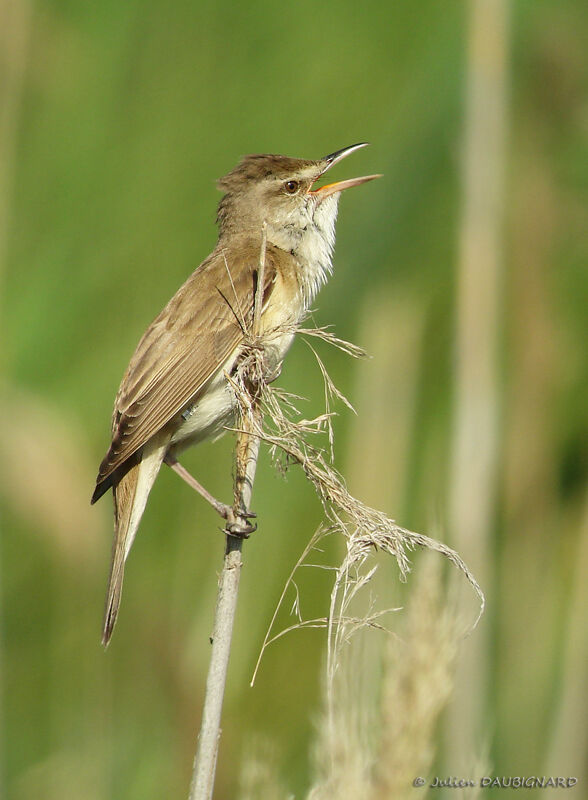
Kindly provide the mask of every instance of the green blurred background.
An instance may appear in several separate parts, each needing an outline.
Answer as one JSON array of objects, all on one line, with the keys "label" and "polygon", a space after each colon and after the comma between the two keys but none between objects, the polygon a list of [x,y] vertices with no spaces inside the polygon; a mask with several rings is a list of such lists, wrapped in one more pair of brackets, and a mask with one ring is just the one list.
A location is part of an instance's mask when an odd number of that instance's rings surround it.
[{"label": "green blurred background", "polygon": [[[468,137],[466,89],[472,44],[471,5],[465,2],[251,3],[2,0],[0,4],[1,796],[19,799],[186,797],[208,657],[217,576],[223,547],[218,518],[168,470],[161,471],[128,566],[121,616],[109,651],[99,641],[113,515],[108,498],[90,509],[90,499],[97,466],[107,447],[114,392],[141,332],[214,244],[215,180],[251,151],[314,158],[364,139],[373,143],[340,166],[336,177],[383,172],[384,178],[343,196],[339,218],[334,278],[317,299],[315,321],[364,346],[374,357],[360,364],[320,347],[333,379],[354,403],[358,417],[342,408],[336,423],[338,465],[354,493],[406,525],[456,545],[477,573],[487,593],[488,613],[465,646],[477,657],[474,726],[469,752],[453,752],[453,735],[461,730],[459,697],[438,735],[447,774],[485,751],[493,774],[587,776],[588,571],[588,10],[584,0],[518,0],[509,4],[507,27],[485,32],[504,55],[504,146],[491,167],[499,173],[488,342],[477,343],[468,297],[485,301],[485,284],[463,291],[468,192],[463,171]],[[260,530],[248,541],[224,715],[217,797],[233,797],[250,740],[259,736],[272,740],[284,783],[300,798],[311,783],[310,750],[318,715],[326,635],[321,631],[297,631],[272,646],[264,659],[256,686],[249,679],[270,617],[293,564],[321,519],[320,505],[296,468],[283,480],[261,453],[254,503]],[[491,439],[487,469],[471,495],[460,490],[459,430],[468,431],[460,374],[474,375],[478,358],[489,367],[479,404],[489,407]],[[305,416],[321,410],[322,382],[311,353],[302,341],[295,342],[280,379],[280,385],[308,397]],[[217,496],[229,498],[233,439],[199,447],[185,462]],[[300,580],[304,615],[326,614],[330,586],[324,572],[308,572]],[[470,544],[456,532],[470,511],[484,510]],[[396,568],[381,564],[392,597],[401,598]],[[473,342],[473,373],[457,354]]]}]

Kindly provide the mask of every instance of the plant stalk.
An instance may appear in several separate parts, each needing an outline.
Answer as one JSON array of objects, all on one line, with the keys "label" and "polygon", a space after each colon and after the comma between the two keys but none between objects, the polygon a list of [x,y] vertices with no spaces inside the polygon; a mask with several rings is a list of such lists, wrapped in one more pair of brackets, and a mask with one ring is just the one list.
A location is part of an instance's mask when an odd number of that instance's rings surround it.
[{"label": "plant stalk", "polygon": [[[193,768],[189,800],[211,800],[213,793],[219,742],[221,733],[221,716],[237,601],[242,561],[243,541],[247,534],[240,535],[228,531],[240,529],[246,531],[249,526],[248,518],[260,444],[260,439],[254,432],[260,429],[261,413],[257,399],[257,390],[252,390],[241,408],[241,427],[237,434],[235,453],[235,473],[232,518],[227,521],[224,563],[220,577],[212,639],[212,649],[207,679],[201,725]],[[251,335],[259,338],[263,294],[267,235],[265,221],[262,227],[260,256]]]},{"label": "plant stalk", "polygon": [[[189,800],[211,800],[213,793],[218,749],[221,732],[221,716],[237,601],[242,561],[242,549],[244,537],[227,533],[223,568],[220,575],[212,638],[212,649],[207,679],[201,725],[193,769]],[[258,413],[257,406],[252,406],[249,414],[243,416],[243,428],[237,437],[233,512],[236,521],[248,525],[245,515],[249,510],[259,448],[259,438],[251,433],[254,420],[253,415]]]}]

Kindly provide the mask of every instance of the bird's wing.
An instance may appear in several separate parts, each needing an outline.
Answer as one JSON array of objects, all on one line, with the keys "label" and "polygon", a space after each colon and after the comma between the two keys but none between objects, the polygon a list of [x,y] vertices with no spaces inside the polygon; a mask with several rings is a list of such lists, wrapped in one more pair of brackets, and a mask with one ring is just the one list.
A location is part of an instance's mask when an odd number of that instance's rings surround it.
[{"label": "bird's wing", "polygon": [[[185,407],[241,343],[252,322],[260,252],[259,242],[249,241],[227,251],[218,248],[189,278],[149,327],[140,341],[127,369],[116,398],[113,419],[111,446],[100,467],[93,503],[113,484],[113,473],[136,454],[147,441]],[[264,302],[269,297],[275,282],[275,248],[267,246],[264,275]]]}]

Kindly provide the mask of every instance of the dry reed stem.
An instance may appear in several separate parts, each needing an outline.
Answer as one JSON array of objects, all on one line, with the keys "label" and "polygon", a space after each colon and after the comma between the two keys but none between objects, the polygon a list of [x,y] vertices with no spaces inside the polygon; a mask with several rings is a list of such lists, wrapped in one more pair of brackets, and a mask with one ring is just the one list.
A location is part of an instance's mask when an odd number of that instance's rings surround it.
[{"label": "dry reed stem", "polygon": [[[263,380],[256,370],[249,372],[242,370],[240,374],[243,381],[239,398],[239,410],[242,424],[237,436],[235,456],[234,498],[232,512],[232,519],[228,520],[223,568],[220,575],[213,631],[211,655],[206,685],[201,725],[193,768],[189,800],[211,800],[213,792],[220,733],[221,717],[242,563],[243,536],[230,532],[231,526],[236,524],[245,530],[248,524],[248,517],[259,450],[259,438],[254,434],[259,424],[260,409],[256,394],[256,380]],[[254,308],[250,337],[253,342],[258,339],[265,265],[266,237],[266,224],[263,225],[257,291],[254,300]],[[261,351],[259,347],[257,353],[259,358]]]},{"label": "dry reed stem", "polygon": [[[503,237],[504,184],[508,102],[509,3],[505,0],[471,0],[468,4],[468,29],[463,131],[462,200],[457,277],[455,352],[455,411],[450,492],[450,528],[457,549],[467,545],[473,567],[484,582],[492,580],[493,553],[490,542],[492,532],[498,461],[500,386],[499,350],[501,330],[501,281],[504,268]],[[486,722],[489,652],[488,630],[483,630],[458,663],[460,690],[457,695],[448,729],[454,754],[454,769],[464,768],[461,756],[475,738],[481,736]]]},{"label": "dry reed stem", "polygon": [[[237,601],[242,561],[243,537],[227,533],[223,568],[220,575],[212,639],[212,646],[203,707],[201,726],[198,738],[198,745],[194,761],[192,781],[189,796],[189,800],[208,800],[212,798],[221,728],[220,724]],[[236,447],[235,492],[233,511],[234,520],[247,524],[246,515],[249,509],[259,447],[259,439],[247,432],[257,411],[253,403],[247,415],[243,417],[244,431],[239,434]]]}]

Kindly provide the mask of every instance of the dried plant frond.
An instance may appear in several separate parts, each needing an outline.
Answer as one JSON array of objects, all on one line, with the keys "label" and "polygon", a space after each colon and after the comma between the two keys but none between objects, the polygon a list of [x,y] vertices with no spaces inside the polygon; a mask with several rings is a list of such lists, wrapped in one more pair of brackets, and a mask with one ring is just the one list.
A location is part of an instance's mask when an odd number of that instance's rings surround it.
[{"label": "dried plant frond", "polygon": [[[292,463],[299,464],[314,488],[323,506],[327,522],[312,538],[290,576],[271,623],[262,650],[276,638],[272,632],[277,613],[283,602],[286,590],[292,585],[294,571],[304,565],[307,557],[325,535],[336,533],[345,537],[346,553],[341,564],[336,568],[327,624],[329,632],[327,666],[329,681],[333,679],[337,664],[337,654],[358,626],[358,620],[349,613],[349,605],[360,590],[370,582],[376,568],[366,570],[367,560],[379,550],[393,556],[399,568],[401,580],[405,580],[410,570],[409,553],[418,547],[436,551],[444,556],[465,575],[479,597],[481,610],[473,624],[474,628],[484,610],[484,595],[474,576],[458,553],[436,539],[401,527],[384,513],[368,506],[350,494],[343,478],[332,464],[332,438],[330,400],[332,396],[343,398],[329,377],[322,361],[317,358],[325,383],[326,412],[310,420],[302,418],[295,405],[296,397],[273,387],[267,381],[268,368],[263,347],[256,336],[251,336],[242,359],[236,371],[230,378],[242,415],[251,415],[252,395],[262,412],[251,420],[253,433],[268,444],[271,455],[280,468],[285,469]],[[283,326],[274,332],[277,336],[296,332],[320,338],[355,356],[363,354],[362,350],[334,336],[327,330]],[[316,435],[327,433],[328,449],[313,443]],[[370,611],[365,617],[365,624],[372,625],[374,617]]]},{"label": "dried plant frond", "polygon": [[318,338],[330,344],[345,353],[356,358],[368,357],[367,351],[355,344],[338,337],[331,331],[329,326],[306,328],[298,326],[297,331],[298,335]]}]

